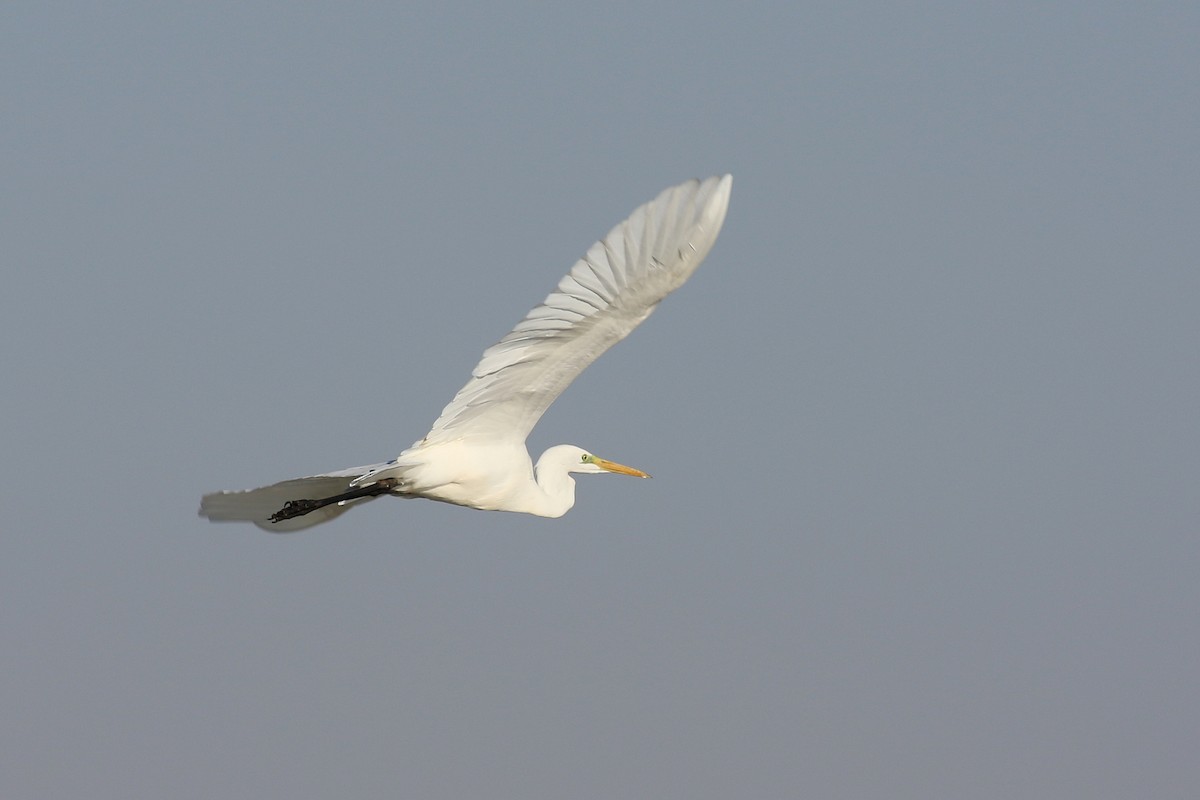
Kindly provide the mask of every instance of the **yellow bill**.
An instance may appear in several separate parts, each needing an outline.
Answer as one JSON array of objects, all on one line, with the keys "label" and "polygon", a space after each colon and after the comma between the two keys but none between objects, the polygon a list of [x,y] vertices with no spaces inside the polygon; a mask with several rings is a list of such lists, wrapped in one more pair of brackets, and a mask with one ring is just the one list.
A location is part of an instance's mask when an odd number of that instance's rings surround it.
[{"label": "yellow bill", "polygon": [[606,471],[643,478],[650,478],[651,476],[643,471],[598,457],[593,457],[593,463]]}]

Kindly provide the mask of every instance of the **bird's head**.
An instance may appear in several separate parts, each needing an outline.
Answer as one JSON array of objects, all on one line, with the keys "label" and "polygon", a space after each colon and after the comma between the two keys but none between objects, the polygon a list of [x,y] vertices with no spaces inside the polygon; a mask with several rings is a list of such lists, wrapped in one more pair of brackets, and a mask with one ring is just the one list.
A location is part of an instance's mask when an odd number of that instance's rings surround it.
[{"label": "bird's head", "polygon": [[585,474],[615,473],[643,478],[650,478],[648,474],[640,470],[598,457],[578,447],[571,445],[562,445],[550,449],[545,455],[553,455],[553,460],[561,464],[569,472]]}]

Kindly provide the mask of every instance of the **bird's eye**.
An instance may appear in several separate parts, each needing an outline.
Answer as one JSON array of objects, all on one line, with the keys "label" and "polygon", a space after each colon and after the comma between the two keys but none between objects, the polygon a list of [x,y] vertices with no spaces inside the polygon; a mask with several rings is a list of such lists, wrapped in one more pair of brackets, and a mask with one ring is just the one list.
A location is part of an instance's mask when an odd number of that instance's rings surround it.
[{"label": "bird's eye", "polygon": [[590,461],[591,460],[591,456],[590,455],[585,453],[581,457],[581,462],[586,463]]}]

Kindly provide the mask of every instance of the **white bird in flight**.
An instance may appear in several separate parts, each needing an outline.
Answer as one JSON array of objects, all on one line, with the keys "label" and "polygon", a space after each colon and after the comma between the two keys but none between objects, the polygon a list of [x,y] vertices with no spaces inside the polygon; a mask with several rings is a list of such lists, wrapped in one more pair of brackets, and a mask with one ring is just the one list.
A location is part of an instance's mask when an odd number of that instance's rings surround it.
[{"label": "white bird in flight", "polygon": [[526,437],[549,406],[586,367],[645,320],[668,294],[682,285],[706,257],[722,226],[731,194],[731,174],[673,186],[639,208],[586,252],[550,295],[501,340],[485,351],[470,379],[443,410],[428,434],[391,461],[286,481],[249,491],[211,493],[202,498],[199,514],[215,522],[248,521],[270,532],[291,532],[333,519],[353,506],[382,495],[426,498],[478,509],[519,512],[559,518],[575,504],[575,482],[570,473],[593,474],[608,472],[648,478],[642,471],[606,460],[571,444],[546,449],[534,467],[525,445]]}]

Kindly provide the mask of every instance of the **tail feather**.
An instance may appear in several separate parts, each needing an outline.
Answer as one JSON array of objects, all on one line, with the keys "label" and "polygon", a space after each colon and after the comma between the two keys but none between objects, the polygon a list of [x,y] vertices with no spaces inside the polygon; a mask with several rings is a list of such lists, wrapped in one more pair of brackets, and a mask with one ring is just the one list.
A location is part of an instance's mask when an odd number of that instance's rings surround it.
[{"label": "tail feather", "polygon": [[199,514],[213,522],[250,522],[271,533],[287,533],[310,527],[330,520],[342,514],[352,506],[374,498],[366,497],[319,508],[307,514],[275,523],[270,521],[271,516],[282,509],[288,501],[325,498],[348,491],[355,480],[384,466],[380,464],[353,468],[332,473],[283,481],[269,486],[243,491],[226,491],[207,494],[202,497]]}]

